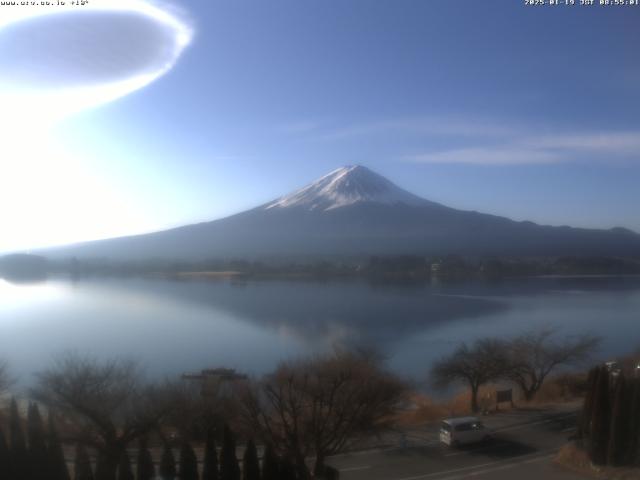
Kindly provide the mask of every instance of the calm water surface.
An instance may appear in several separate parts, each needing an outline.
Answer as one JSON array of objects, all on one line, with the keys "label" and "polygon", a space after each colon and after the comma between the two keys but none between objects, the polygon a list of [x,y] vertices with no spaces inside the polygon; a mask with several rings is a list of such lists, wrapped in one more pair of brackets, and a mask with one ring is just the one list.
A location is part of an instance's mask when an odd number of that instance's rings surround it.
[{"label": "calm water surface", "polygon": [[256,374],[271,370],[280,360],[329,349],[336,344],[374,345],[388,356],[391,368],[420,381],[434,359],[451,351],[457,343],[483,336],[516,334],[539,326],[557,326],[564,335],[591,332],[604,336],[599,358],[622,354],[640,347],[640,277],[598,277],[594,278],[537,278],[510,280],[498,283],[469,283],[453,285],[378,286],[360,282],[308,282],[254,281],[246,283],[136,279],[51,280],[36,284],[13,284],[0,280],[0,357],[9,361],[13,374],[28,383],[36,371],[46,368],[56,354],[71,350],[103,357],[126,356],[139,360],[150,375],[177,374],[221,365]]}]

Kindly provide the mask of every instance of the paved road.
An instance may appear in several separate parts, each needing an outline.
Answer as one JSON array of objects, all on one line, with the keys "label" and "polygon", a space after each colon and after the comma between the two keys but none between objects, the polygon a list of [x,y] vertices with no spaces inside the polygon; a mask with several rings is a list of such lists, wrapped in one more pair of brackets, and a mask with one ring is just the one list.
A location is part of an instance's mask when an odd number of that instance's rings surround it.
[{"label": "paved road", "polygon": [[488,443],[454,449],[438,444],[436,427],[432,426],[405,432],[404,436],[397,437],[395,446],[365,451],[333,457],[328,463],[341,470],[341,480],[450,480],[470,478],[498,480],[507,479],[527,480],[531,479],[560,480],[584,479],[583,477],[560,468],[552,463],[552,457],[574,431],[577,414],[576,410],[567,408],[520,411],[489,416],[484,418],[485,424],[495,432],[494,439]]}]

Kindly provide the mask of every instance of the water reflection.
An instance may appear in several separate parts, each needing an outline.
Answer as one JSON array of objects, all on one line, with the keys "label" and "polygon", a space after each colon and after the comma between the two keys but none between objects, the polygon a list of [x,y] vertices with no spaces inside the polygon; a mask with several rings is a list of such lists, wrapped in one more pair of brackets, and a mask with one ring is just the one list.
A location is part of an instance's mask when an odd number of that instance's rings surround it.
[{"label": "water reflection", "polygon": [[167,282],[147,284],[158,296],[170,295],[182,300],[211,306],[251,322],[260,327],[291,332],[304,341],[322,340],[381,345],[398,341],[417,332],[422,332],[443,322],[477,318],[509,308],[506,303],[491,299],[439,296],[426,286],[371,286],[361,282],[310,282],[300,283],[263,281],[249,283],[243,286],[224,283],[188,282]]},{"label": "water reflection", "polygon": [[639,344],[640,278],[586,278],[519,279],[507,282],[401,286],[371,285],[361,282],[310,282],[252,281],[242,284],[224,282],[123,279],[67,281],[60,280],[31,285],[14,285],[0,281],[0,358],[5,357],[13,364],[15,373],[26,377],[47,365],[54,353],[72,349],[104,356],[124,355],[140,359],[151,375],[176,374],[205,367],[226,366],[256,373],[268,371],[285,358],[329,349],[334,343],[373,345],[389,356],[391,368],[417,378],[423,378],[432,360],[449,352],[457,342],[489,335],[510,335],[540,325],[557,325],[566,333],[590,331],[605,336],[602,354],[623,353]]}]

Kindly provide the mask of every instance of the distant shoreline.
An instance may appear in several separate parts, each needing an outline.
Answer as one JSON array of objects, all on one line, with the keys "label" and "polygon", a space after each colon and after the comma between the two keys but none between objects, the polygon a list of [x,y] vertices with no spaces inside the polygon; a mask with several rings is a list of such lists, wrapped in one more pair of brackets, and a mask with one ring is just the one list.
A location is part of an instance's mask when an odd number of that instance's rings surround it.
[{"label": "distant shoreline", "polygon": [[488,257],[482,258],[450,255],[443,257],[429,257],[417,255],[372,256],[364,258],[294,261],[280,263],[239,259],[209,260],[194,262],[176,260],[142,259],[135,261],[117,261],[106,259],[86,259],[52,260],[34,255],[11,255],[0,258],[0,277],[16,281],[42,280],[51,275],[68,274],[75,278],[94,276],[121,277],[136,276],[150,278],[181,279],[228,280],[241,282],[250,279],[306,279],[363,278],[376,282],[391,283],[416,283],[434,281],[496,280],[519,277],[607,277],[640,275],[640,259],[619,257],[582,257],[578,256],[534,258]]}]

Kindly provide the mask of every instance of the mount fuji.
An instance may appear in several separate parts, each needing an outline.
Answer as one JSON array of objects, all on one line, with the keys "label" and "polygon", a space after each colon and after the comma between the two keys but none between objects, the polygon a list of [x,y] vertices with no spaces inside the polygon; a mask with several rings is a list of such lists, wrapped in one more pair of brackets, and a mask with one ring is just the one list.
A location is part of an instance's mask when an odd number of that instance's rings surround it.
[{"label": "mount fuji", "polygon": [[264,209],[270,209],[300,207],[310,210],[319,210],[328,211],[333,209],[365,203],[373,203],[385,205],[403,204],[409,206],[436,205],[398,187],[387,179],[362,166],[347,166],[338,169],[322,177],[315,182],[299,190],[266,205]]},{"label": "mount fuji", "polygon": [[385,178],[362,166],[346,166],[333,171],[301,189],[250,210],[221,219],[148,234],[97,241],[46,250],[43,254],[51,257],[106,258],[117,260],[147,259],[151,258],[195,260],[230,257],[249,259],[406,254],[431,255],[459,254],[464,255],[537,256],[592,255],[640,256],[640,235],[623,228],[604,230],[546,226],[470,211],[457,210],[422,198],[404,190]]}]

